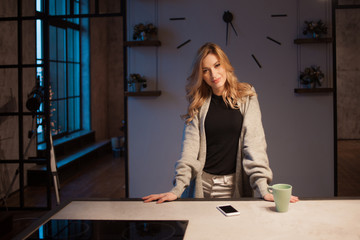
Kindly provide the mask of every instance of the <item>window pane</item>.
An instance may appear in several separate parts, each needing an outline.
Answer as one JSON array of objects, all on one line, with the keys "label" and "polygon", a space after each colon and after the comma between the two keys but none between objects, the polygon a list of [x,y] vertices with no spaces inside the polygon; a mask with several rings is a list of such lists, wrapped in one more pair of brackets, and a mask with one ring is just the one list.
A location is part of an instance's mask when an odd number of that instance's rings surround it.
[{"label": "window pane", "polygon": [[66,30],[61,28],[57,28],[57,47],[58,53],[57,60],[61,61],[65,61],[66,59]]},{"label": "window pane", "polygon": [[75,130],[75,118],[74,99],[72,98],[70,98],[68,102],[68,108],[69,106],[68,113],[69,111],[68,126],[68,131],[71,132]]},{"label": "window pane", "polygon": [[44,141],[43,128],[43,124],[42,126],[43,119],[42,117],[38,117],[37,120],[37,126],[38,124],[37,133],[37,142],[42,142]]},{"label": "window pane", "polygon": [[75,98],[75,130],[80,130],[81,128],[81,114],[80,97],[76,97],[78,98]]},{"label": "window pane", "polygon": [[[44,74],[43,69],[44,71],[43,67],[37,67],[36,70],[36,76],[39,76],[40,78],[40,86],[44,86],[43,77],[44,77],[43,74]],[[42,64],[42,61],[41,60],[37,60],[36,63],[38,64]]]},{"label": "window pane", "polygon": [[68,96],[70,97],[74,96],[74,64],[69,63],[68,66]]},{"label": "window pane", "polygon": [[68,40],[67,44],[68,48],[67,46],[68,56],[68,61],[73,62],[74,60],[74,54],[73,39],[74,33],[73,35],[74,30],[70,29],[68,29],[67,32],[67,40]]},{"label": "window pane", "polygon": [[50,74],[50,79],[51,97],[52,99],[56,99],[58,98],[57,83],[57,63],[55,62],[50,62],[49,67],[50,65],[50,70],[49,68]]},{"label": "window pane", "polygon": [[36,20],[36,57],[37,59],[41,59],[43,58],[42,51],[42,21],[40,20]]},{"label": "window pane", "polygon": [[57,50],[56,52],[57,44],[57,40],[56,27],[50,26],[49,29],[49,59],[52,60],[56,60],[57,58]]},{"label": "window pane", "polygon": [[69,132],[78,130],[82,129],[81,128],[80,120],[81,122],[80,115],[81,114],[80,107],[80,98],[78,97],[73,98],[69,99],[69,122],[68,129],[69,127]]},{"label": "window pane", "polygon": [[66,104],[66,100],[59,100],[58,102],[58,106],[56,110],[57,114],[58,123],[57,127],[58,134],[65,132],[67,128],[67,117]]},{"label": "window pane", "polygon": [[[80,14],[80,10],[79,3],[78,1],[74,1],[74,14]],[[79,22],[79,18],[75,18],[74,21],[74,23],[79,24],[80,20]]]},{"label": "window pane", "polygon": [[55,0],[49,0],[49,14],[51,15],[55,15]]},{"label": "window pane", "polygon": [[43,12],[43,2],[44,4],[43,0],[36,0],[36,11],[41,12]]},{"label": "window pane", "polygon": [[56,15],[64,15],[66,14],[65,1],[66,0],[56,0]]},{"label": "window pane", "polygon": [[[74,1],[72,0],[66,0],[66,11],[68,15],[72,13],[71,12],[70,9],[71,11],[70,7],[71,1]],[[66,19],[71,22],[73,21],[70,19]]]},{"label": "window pane", "polygon": [[80,12],[79,1],[74,1],[74,14],[79,14]]},{"label": "window pane", "polygon": [[76,64],[74,64],[74,95],[76,96],[80,96],[80,64],[78,63]]},{"label": "window pane", "polygon": [[66,80],[66,63],[58,63],[58,80],[57,78],[58,84],[57,82],[58,87],[57,92],[58,90],[58,98],[65,98],[66,96],[67,81]]},{"label": "window pane", "polygon": [[80,31],[74,30],[74,61],[76,62],[80,62],[80,45],[79,47],[80,43],[79,32]]},{"label": "window pane", "polygon": [[57,117],[58,119],[58,102],[56,101],[51,101],[50,106],[50,116],[51,126],[51,130],[52,134],[57,134],[58,124]]}]

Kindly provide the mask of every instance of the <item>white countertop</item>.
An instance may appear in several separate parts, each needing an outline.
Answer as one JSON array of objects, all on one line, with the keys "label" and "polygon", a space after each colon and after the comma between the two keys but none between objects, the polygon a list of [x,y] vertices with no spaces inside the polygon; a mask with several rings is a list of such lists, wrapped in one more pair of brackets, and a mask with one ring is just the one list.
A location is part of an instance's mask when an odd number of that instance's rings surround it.
[{"label": "white countertop", "polygon": [[[274,203],[263,201],[177,201],[160,204],[137,201],[72,201],[50,218],[55,219],[123,220],[189,220],[184,239],[188,240],[213,239],[219,240],[228,239],[275,239],[279,240],[284,239],[318,239],[331,240],[360,239],[360,199],[348,200],[336,199],[334,200],[305,200],[289,205],[289,212],[283,213],[275,212]],[[217,210],[215,206],[229,203],[240,212],[240,216],[226,217]]]}]

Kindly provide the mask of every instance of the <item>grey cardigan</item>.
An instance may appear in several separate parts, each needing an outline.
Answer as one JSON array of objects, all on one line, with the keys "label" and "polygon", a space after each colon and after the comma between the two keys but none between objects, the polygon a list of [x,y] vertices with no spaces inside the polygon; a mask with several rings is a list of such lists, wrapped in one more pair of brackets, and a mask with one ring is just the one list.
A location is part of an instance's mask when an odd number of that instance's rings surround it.
[{"label": "grey cardigan", "polygon": [[[236,163],[236,175],[234,198],[247,197],[253,197],[253,189],[258,191],[262,197],[267,193],[267,188],[272,179],[272,172],[270,168],[266,150],[267,147],[261,119],[261,114],[257,96],[248,97],[243,103],[239,103],[241,112],[243,116],[243,124],[240,137]],[[209,97],[204,103],[199,112],[189,124],[185,124],[182,143],[180,159],[176,162],[176,173],[174,181],[174,186],[171,191],[178,197],[188,198],[192,197],[199,198],[203,198],[202,175],[206,159],[205,119],[209,108],[211,97]]]}]

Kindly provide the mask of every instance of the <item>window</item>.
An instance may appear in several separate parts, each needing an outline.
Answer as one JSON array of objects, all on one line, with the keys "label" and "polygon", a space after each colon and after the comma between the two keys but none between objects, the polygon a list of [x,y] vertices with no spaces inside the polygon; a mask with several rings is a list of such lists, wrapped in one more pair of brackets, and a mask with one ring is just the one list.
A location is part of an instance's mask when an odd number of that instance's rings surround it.
[{"label": "window", "polygon": [[[49,18],[49,69],[50,91],[51,131],[54,138],[58,138],[83,129],[82,122],[82,109],[81,105],[82,101],[81,92],[81,88],[83,83],[81,77],[81,39],[80,26],[81,22],[79,18]],[[39,12],[44,12],[45,1],[49,3],[49,16],[60,15],[75,15],[80,13],[80,0],[36,0],[36,10]],[[40,65],[43,61],[43,27],[42,20],[37,20],[36,26],[37,62]],[[39,125],[38,130],[38,143],[44,142],[43,129],[41,126],[41,117],[37,121]],[[40,78],[41,86],[43,80],[42,67],[37,68],[37,74]]]}]

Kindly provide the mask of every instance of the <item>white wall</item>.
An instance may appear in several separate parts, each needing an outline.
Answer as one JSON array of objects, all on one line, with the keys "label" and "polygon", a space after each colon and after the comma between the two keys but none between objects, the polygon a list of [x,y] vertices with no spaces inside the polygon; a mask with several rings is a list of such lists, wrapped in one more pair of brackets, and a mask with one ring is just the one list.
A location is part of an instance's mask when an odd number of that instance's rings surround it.
[{"label": "white wall", "polygon": [[[154,90],[157,86],[162,92],[161,97],[137,98],[129,97],[128,104],[129,178],[129,197],[140,197],[147,194],[170,190],[174,172],[174,165],[179,156],[182,136],[183,122],[179,116],[186,112],[185,87],[186,79],[189,73],[192,61],[198,48],[206,42],[214,42],[220,45],[228,55],[240,80],[253,84],[257,90],[263,115],[263,122],[267,139],[270,165],[274,173],[273,183],[285,182],[293,185],[295,194],[304,197],[325,197],[333,195],[334,171],[333,140],[333,99],[331,94],[319,95],[294,95],[294,88],[298,87],[298,72],[308,64],[316,64],[326,67],[327,60],[323,51],[314,50],[310,53],[303,45],[300,50],[292,41],[300,35],[304,20],[314,20],[323,19],[327,24],[331,24],[330,0],[317,1],[303,0],[299,3],[294,0],[217,1],[163,0],[144,1],[140,0],[128,0],[128,35],[130,41],[133,26],[139,22],[154,23],[159,27],[159,38],[163,45],[158,48],[129,48],[129,73],[137,72],[147,77],[149,81],[148,90]],[[229,26],[230,35],[228,45],[224,44],[226,24],[222,19],[223,12],[229,10],[234,14],[233,23],[238,35],[238,38]],[[270,14],[287,14],[286,18],[272,18]],[[186,21],[169,21],[173,17],[185,17]],[[259,68],[251,56],[253,53],[263,67]],[[175,48],[190,38],[190,43],[179,49]],[[279,41],[280,45],[266,39],[267,35]],[[158,59],[158,78],[156,81],[156,55]],[[297,57],[301,51],[301,60]]]}]

